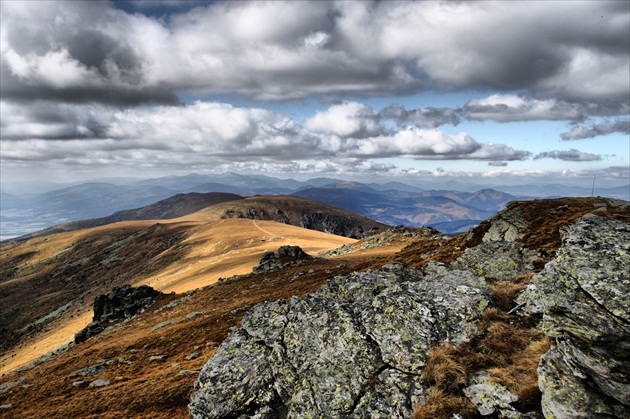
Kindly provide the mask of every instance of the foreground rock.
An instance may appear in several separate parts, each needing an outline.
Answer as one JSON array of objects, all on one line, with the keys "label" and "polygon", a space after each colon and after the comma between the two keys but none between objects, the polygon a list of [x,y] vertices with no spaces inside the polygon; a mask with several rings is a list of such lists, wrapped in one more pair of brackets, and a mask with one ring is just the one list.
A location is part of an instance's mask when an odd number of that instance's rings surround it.
[{"label": "foreground rock", "polygon": [[543,393],[542,408],[546,417],[567,418],[630,417],[630,299],[630,224],[588,214],[567,230],[556,261],[549,263],[519,300],[530,313],[543,313],[543,327],[554,343],[539,364],[539,385]]},{"label": "foreground rock", "polygon": [[302,298],[292,298],[290,302],[278,301],[258,305],[244,316],[241,329],[234,329],[199,375],[189,407],[193,418],[264,417],[357,417],[410,417],[414,406],[427,396],[419,378],[430,346],[446,340],[457,341],[468,339],[475,331],[475,322],[489,303],[490,289],[483,279],[465,271],[451,271],[433,276],[424,276],[420,272],[397,265],[389,265],[380,270],[333,278],[318,293]]},{"label": "foreground rock", "polygon": [[74,342],[79,343],[83,342],[91,337],[101,333],[106,327],[106,323],[112,322],[126,318],[130,318],[138,314],[155,303],[164,294],[147,285],[143,285],[139,287],[132,287],[127,284],[113,289],[108,293],[97,296],[93,304],[94,314],[92,322],[85,328],[80,331],[75,335]]}]

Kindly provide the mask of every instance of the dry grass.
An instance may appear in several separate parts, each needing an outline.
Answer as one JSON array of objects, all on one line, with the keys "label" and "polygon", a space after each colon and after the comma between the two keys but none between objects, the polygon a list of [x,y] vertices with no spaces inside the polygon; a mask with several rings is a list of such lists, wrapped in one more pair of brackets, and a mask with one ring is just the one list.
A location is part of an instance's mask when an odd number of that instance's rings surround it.
[{"label": "dry grass", "polygon": [[[423,405],[415,407],[414,419],[437,418],[450,418],[455,412],[466,418],[475,418],[480,416],[468,399],[464,397],[462,391],[469,383],[472,376],[479,371],[487,371],[490,375],[490,379],[505,386],[519,398],[514,406],[522,412],[539,411],[541,394],[538,388],[537,368],[540,358],[549,349],[549,340],[542,332],[533,328],[532,319],[516,317],[496,307],[485,311],[479,323],[478,333],[471,340],[453,345],[449,343],[430,349],[426,365],[422,374],[422,382],[431,388],[431,393]],[[504,283],[500,287],[509,288]]]},{"label": "dry grass", "polygon": [[451,394],[439,389],[432,389],[423,406],[416,406],[414,409],[414,419],[448,419],[452,418],[454,414],[459,414],[465,418],[475,418],[480,417],[475,406],[470,401],[468,398]]}]

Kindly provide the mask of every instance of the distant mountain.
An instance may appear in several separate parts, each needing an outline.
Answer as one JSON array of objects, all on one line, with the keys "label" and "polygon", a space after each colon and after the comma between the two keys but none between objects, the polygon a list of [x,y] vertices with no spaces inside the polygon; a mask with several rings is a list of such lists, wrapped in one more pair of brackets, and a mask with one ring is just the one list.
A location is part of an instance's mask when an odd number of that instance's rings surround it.
[{"label": "distant mountain", "polygon": [[[354,183],[342,182],[318,188],[311,188],[300,190],[292,195],[319,201],[345,208],[381,222],[392,225],[402,224],[408,226],[415,227],[462,220],[476,220],[477,223],[496,212],[496,208],[503,208],[512,197],[499,191],[486,190],[475,193],[459,193],[447,191],[428,191],[416,193],[393,190],[378,191],[368,186]],[[472,204],[480,204],[481,207],[476,207]]]},{"label": "distant mountain", "polygon": [[[103,217],[119,211],[143,207],[180,193],[229,193],[243,196],[266,195],[291,195],[303,197],[341,207],[388,224],[404,224],[408,226],[432,225],[465,219],[480,220],[504,208],[508,201],[545,197],[574,196],[590,196],[592,187],[570,187],[563,185],[541,185],[503,186],[490,189],[450,181],[439,184],[441,189],[425,189],[399,182],[391,182],[383,184],[356,182],[324,177],[300,181],[260,175],[243,175],[231,172],[217,175],[193,174],[138,180],[131,178],[105,178],[101,181],[67,185],[41,193],[32,192],[52,188],[55,184],[47,183],[30,185],[18,183],[2,184],[2,195],[0,199],[0,237],[5,238],[23,235],[55,225],[81,220]],[[595,195],[630,200],[630,185],[621,187],[605,188],[596,183]],[[428,199],[439,197],[446,198],[451,201]]]},{"label": "distant mountain", "polygon": [[228,201],[244,199],[242,196],[224,193],[208,193],[206,194],[194,193],[188,194],[179,194],[150,205],[135,209],[119,211],[111,215],[104,217],[82,220],[53,226],[33,233],[22,236],[13,240],[17,242],[66,231],[72,231],[100,226],[123,221],[140,220],[160,220],[171,219],[181,217],[198,211],[209,206]]}]

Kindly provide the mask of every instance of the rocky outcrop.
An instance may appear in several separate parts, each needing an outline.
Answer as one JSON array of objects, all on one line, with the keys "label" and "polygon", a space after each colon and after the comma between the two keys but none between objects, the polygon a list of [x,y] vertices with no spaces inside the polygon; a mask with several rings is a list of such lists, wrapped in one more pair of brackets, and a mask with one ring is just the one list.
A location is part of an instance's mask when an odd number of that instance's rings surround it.
[{"label": "rocky outcrop", "polygon": [[[258,305],[243,317],[240,329],[235,328],[204,367],[197,379],[189,407],[192,418],[293,418],[304,417],[353,418],[377,417],[412,418],[414,407],[428,405],[434,390],[420,380],[429,359],[429,348],[448,342],[473,344],[489,332],[478,319],[497,298],[489,283],[511,281],[542,268],[539,252],[529,249],[512,234],[522,228],[522,224],[468,249],[451,264],[431,262],[416,270],[389,264],[381,269],[332,278],[314,295]],[[630,275],[630,224],[588,214],[564,231],[563,243],[553,261],[547,264],[517,300],[520,314],[535,315],[523,320],[524,325],[542,317],[542,328],[551,339],[552,347],[541,359],[538,369],[538,381],[542,394],[542,413],[548,418],[630,418]],[[498,383],[491,365],[471,372],[459,393],[475,406],[481,416],[515,418],[539,418],[540,411],[522,409],[520,397],[528,397]]]},{"label": "rocky outcrop", "polygon": [[354,220],[340,215],[330,214],[322,212],[305,212],[302,213],[300,220],[300,227],[315,230],[322,231],[327,233],[359,239],[366,233],[362,226],[357,224]]},{"label": "rocky outcrop", "polygon": [[543,393],[542,408],[547,418],[565,418],[630,417],[630,299],[630,224],[589,214],[565,231],[563,243],[556,260],[548,264],[518,300],[528,313],[543,313],[543,328],[553,341],[552,347],[543,357],[539,366],[539,385]]},{"label": "rocky outcrop", "polygon": [[158,298],[164,294],[147,285],[143,285],[139,287],[133,287],[126,284],[112,289],[109,293],[101,295],[95,298],[94,305],[94,314],[93,321],[98,322],[110,322],[134,316],[155,303]]},{"label": "rocky outcrop", "polygon": [[311,259],[311,256],[306,253],[298,246],[292,246],[287,245],[279,247],[277,254],[273,252],[268,252],[264,253],[258,266],[254,267],[252,272],[256,274],[258,273],[271,272],[281,269],[287,266],[297,264],[304,260]]},{"label": "rocky outcrop", "polygon": [[234,329],[199,375],[189,407],[193,418],[264,417],[357,417],[410,417],[414,405],[426,397],[426,391],[420,382],[420,374],[425,364],[429,346],[447,340],[454,341],[467,340],[475,331],[475,322],[489,303],[490,289],[483,279],[465,271],[451,271],[430,277],[398,265],[386,265],[383,269],[333,278],[318,292],[303,298],[292,298],[289,302],[279,301],[258,305],[245,315],[240,329]]},{"label": "rocky outcrop", "polygon": [[163,294],[147,285],[143,285],[139,287],[132,287],[127,284],[122,286],[113,288],[109,293],[100,295],[95,298],[93,306],[94,314],[92,322],[86,327],[77,333],[74,339],[75,343],[80,343],[95,335],[99,334],[106,328],[106,324],[112,322],[126,318],[132,317],[138,314],[155,303]]}]

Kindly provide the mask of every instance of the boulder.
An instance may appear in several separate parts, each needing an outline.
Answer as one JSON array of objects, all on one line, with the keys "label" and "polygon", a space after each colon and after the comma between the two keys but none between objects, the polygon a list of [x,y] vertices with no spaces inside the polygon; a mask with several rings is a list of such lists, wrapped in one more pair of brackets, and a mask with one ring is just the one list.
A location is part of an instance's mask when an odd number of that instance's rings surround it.
[{"label": "boulder", "polygon": [[74,341],[75,344],[82,343],[91,337],[99,334],[105,330],[107,323],[123,319],[132,317],[154,304],[163,294],[147,285],[143,285],[139,287],[132,287],[127,284],[122,286],[113,288],[109,293],[100,295],[95,298],[93,306],[94,313],[93,320],[90,324],[75,334]]},{"label": "boulder", "polygon": [[543,329],[552,339],[552,345],[539,364],[539,385],[543,394],[542,409],[546,417],[581,418],[590,417],[630,417],[630,299],[630,224],[615,220],[587,214],[580,221],[566,229],[562,245],[555,261],[548,263],[543,271],[534,277],[533,282],[517,301],[524,306],[527,313],[543,313]]},{"label": "boulder", "polygon": [[424,276],[420,272],[397,265],[386,265],[383,269],[333,278],[318,293],[285,301],[267,302],[256,306],[245,315],[239,329],[235,328],[203,368],[196,382],[189,409],[193,418],[262,417],[324,417],[328,418],[351,417],[411,417],[415,401],[424,398],[426,391],[420,382],[420,373],[425,363],[429,346],[446,340],[458,341],[468,339],[475,330],[474,324],[488,304],[490,289],[482,278],[476,277],[469,272],[453,271],[438,277]]},{"label": "boulder", "polygon": [[157,299],[164,294],[147,285],[143,285],[139,287],[133,287],[126,284],[122,286],[116,287],[106,294],[101,295],[95,298],[94,305],[94,313],[93,322],[110,322],[134,316],[155,303]]},{"label": "boulder", "polygon": [[273,252],[268,252],[264,253],[258,266],[254,267],[252,271],[254,273],[259,273],[272,272],[300,262],[301,260],[310,259],[311,257],[298,246],[292,246],[286,245],[280,247],[277,254]]}]

